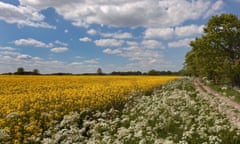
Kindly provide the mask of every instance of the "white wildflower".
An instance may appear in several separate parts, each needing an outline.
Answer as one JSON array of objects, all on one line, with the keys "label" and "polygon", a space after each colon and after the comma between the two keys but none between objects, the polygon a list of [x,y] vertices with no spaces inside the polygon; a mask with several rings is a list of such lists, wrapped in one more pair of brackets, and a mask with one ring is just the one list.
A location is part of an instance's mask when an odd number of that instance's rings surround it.
[{"label": "white wildflower", "polygon": [[4,129],[0,129],[0,141],[8,137],[9,137],[9,136]]},{"label": "white wildflower", "polygon": [[130,131],[124,127],[120,127],[119,129],[118,127],[118,137],[121,138],[122,138],[129,135]]},{"label": "white wildflower", "polygon": [[141,138],[143,134],[142,135],[143,131],[141,130],[137,131],[134,135],[135,137],[140,138]]},{"label": "white wildflower", "polygon": [[19,116],[19,113],[17,112],[13,112],[9,113],[6,117],[7,118],[13,118]]}]

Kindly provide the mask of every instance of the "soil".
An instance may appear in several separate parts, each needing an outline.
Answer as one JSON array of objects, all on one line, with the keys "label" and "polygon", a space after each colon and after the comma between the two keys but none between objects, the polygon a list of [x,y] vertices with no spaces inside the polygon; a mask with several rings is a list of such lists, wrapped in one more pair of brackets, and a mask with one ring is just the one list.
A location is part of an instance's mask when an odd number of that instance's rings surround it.
[{"label": "soil", "polygon": [[209,101],[210,105],[217,110],[225,115],[234,126],[240,129],[240,104],[231,99],[230,99],[227,97],[222,95],[214,90],[203,84],[202,84],[198,78],[193,79],[193,83],[196,89],[202,97],[208,101]]}]

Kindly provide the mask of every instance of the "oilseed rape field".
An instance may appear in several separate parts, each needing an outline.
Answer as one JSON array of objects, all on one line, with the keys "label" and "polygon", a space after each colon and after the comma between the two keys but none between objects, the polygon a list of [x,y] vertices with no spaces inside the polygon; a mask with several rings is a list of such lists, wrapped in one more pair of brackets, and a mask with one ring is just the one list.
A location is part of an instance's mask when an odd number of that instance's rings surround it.
[{"label": "oilseed rape field", "polygon": [[169,81],[180,78],[176,76],[166,76],[162,77],[156,76],[0,76],[0,143],[32,143],[41,141],[48,130],[61,122],[66,115],[70,115],[75,112],[80,113],[84,112],[89,113],[92,111],[103,111],[109,109],[121,109],[125,102],[129,100],[132,96],[141,94],[146,95],[150,93],[155,88]]}]

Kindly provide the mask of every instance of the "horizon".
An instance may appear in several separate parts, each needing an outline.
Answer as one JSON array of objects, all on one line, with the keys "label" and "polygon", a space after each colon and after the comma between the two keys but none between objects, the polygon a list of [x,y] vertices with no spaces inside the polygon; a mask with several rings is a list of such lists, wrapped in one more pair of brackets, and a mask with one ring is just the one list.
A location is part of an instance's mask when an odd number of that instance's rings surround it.
[{"label": "horizon", "polygon": [[[162,74],[165,73],[170,72],[171,74],[180,73],[181,70],[179,71],[161,70],[157,70],[153,69],[146,71],[138,71],[140,70],[132,71],[117,71],[105,72],[100,68],[101,69],[101,73],[98,72],[98,68],[99,69],[98,67],[95,72],[79,73],[75,73],[67,72],[69,73],[64,72],[60,72],[48,73],[41,73],[41,70],[37,69],[39,68],[35,68],[32,70],[25,70],[25,68],[21,67],[18,67],[15,71],[0,73],[0,75],[54,75],[54,74],[59,75],[63,74],[64,75],[85,75],[87,74],[92,75],[90,74],[96,75],[94,74],[101,75],[133,75],[139,75],[139,73],[141,73],[140,75],[150,75],[148,74],[152,71],[159,72]],[[18,71],[19,68],[23,69],[22,74],[19,74]],[[134,73],[136,74],[133,74]]]},{"label": "horizon", "polygon": [[146,72],[153,69],[160,71],[178,71],[182,69],[186,53],[191,50],[189,42],[202,35],[204,27],[212,16],[224,13],[230,13],[235,14],[239,19],[240,12],[239,8],[240,0],[234,0],[230,1],[222,0],[213,1],[203,0],[163,0],[159,1],[153,0],[146,1],[140,0],[134,0],[130,1],[122,0],[118,1],[114,0],[110,1],[105,0],[99,1],[87,0],[89,1],[77,1],[71,0],[66,3],[62,1],[37,0],[33,1],[25,0],[0,0],[0,73],[15,72],[18,67],[23,67],[27,72],[37,68],[42,74],[59,72],[76,74],[83,73],[89,73],[96,72],[97,68],[102,68],[103,72],[108,73],[115,71],[137,71]]}]

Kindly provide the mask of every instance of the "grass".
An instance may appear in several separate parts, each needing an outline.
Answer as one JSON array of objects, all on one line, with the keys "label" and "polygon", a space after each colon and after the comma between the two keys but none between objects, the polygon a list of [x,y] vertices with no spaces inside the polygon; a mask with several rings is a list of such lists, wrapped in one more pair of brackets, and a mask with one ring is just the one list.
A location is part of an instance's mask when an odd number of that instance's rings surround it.
[{"label": "grass", "polygon": [[208,85],[209,87],[225,96],[226,96],[231,99],[232,99],[237,102],[240,103],[240,92],[239,92],[236,90],[232,88],[221,85],[212,84],[212,83]]}]

